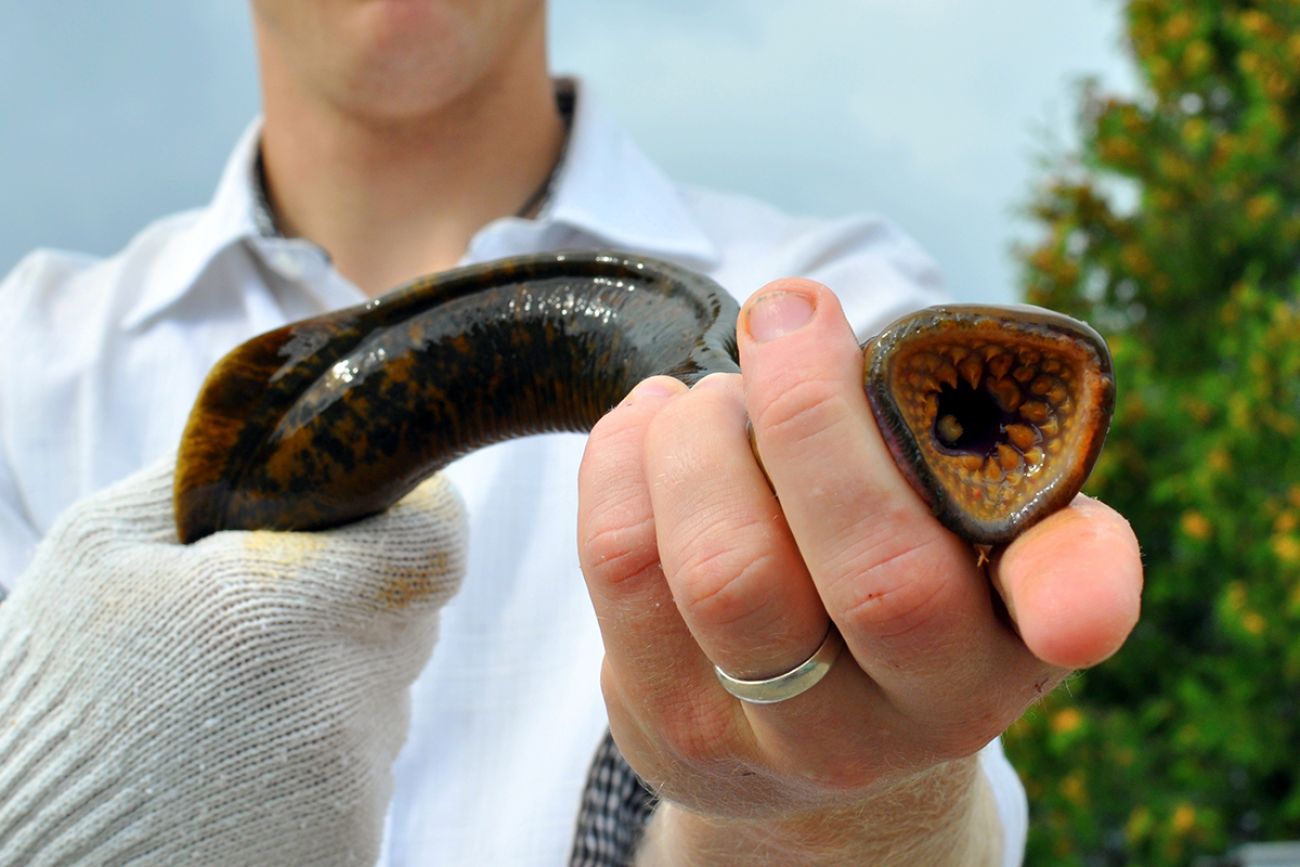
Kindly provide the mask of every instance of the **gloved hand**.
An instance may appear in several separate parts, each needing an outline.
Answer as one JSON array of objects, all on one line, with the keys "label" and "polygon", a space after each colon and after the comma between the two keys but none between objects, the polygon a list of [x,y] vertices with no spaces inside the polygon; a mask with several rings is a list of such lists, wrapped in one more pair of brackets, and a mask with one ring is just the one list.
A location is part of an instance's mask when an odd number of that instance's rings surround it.
[{"label": "gloved hand", "polygon": [[394,760],[406,733],[409,685],[427,659],[437,635],[437,612],[457,588],[463,574],[465,529],[461,505],[449,483],[434,478],[386,513],[344,528],[318,533],[223,532],[187,547],[176,544],[171,505],[172,460],[155,465],[73,507],[48,535],[12,596],[0,606],[0,864],[371,864],[377,856]]}]

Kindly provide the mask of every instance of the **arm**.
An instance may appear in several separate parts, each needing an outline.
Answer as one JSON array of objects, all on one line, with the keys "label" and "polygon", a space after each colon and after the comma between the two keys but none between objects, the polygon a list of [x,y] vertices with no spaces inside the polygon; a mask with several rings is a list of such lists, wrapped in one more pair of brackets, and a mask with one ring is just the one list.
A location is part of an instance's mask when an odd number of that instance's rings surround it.
[{"label": "arm", "polygon": [[667,803],[656,810],[637,855],[637,867],[771,863],[817,865],[867,864],[885,867],[925,864],[991,867],[1001,863],[1002,833],[989,784],[972,758],[944,763],[893,788],[838,808],[776,820],[736,821],[696,814]]},{"label": "arm", "polygon": [[[1019,538],[992,563],[992,586],[1002,588],[1019,630],[1009,623],[970,548],[940,527],[895,469],[864,403],[856,343],[832,294],[805,281],[785,281],[759,296],[812,302],[803,323],[776,315],[799,305],[748,303],[740,327],[743,377],[712,377],[689,391],[666,379],[645,382],[593,432],[583,469],[580,538],[584,569],[606,641],[604,683],[612,730],[629,762],[669,805],[655,817],[642,857],[676,863],[727,863],[765,852],[799,861],[841,863],[846,853],[872,853],[867,863],[990,863],[997,858],[997,825],[973,756],[1072,668],[1098,662],[1116,649],[1136,619],[1141,573],[1136,544],[1122,517],[1084,498]],[[713,665],[740,677],[763,677],[788,670],[816,649],[832,621],[848,645],[825,679],[799,697],[774,705],[743,704],[719,688]],[[749,415],[774,493],[751,457],[744,431]]]}]

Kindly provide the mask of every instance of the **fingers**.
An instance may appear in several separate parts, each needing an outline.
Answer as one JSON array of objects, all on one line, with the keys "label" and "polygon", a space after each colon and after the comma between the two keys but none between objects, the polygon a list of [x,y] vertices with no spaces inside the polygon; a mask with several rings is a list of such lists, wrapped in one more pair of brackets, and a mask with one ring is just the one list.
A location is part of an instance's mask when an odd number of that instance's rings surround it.
[{"label": "fingers", "polygon": [[[833,732],[847,715],[863,723],[870,705],[863,694],[872,687],[850,661],[804,696],[773,706],[744,705],[723,690],[713,671],[715,664],[741,677],[766,677],[789,670],[812,654],[825,636],[828,619],[787,526],[749,446],[741,388],[736,376],[715,376],[690,389],[652,379],[600,422],[592,433],[581,471],[579,537],[583,568],[606,642],[604,686],[614,736],[644,774],[657,768],[690,766],[703,779],[717,762],[733,780],[737,764],[754,769],[777,763],[816,776],[837,773],[844,756],[808,732]],[[680,801],[695,802],[691,787],[678,780],[672,796]]]},{"label": "fingers", "polygon": [[784,672],[813,653],[825,634],[829,621],[776,500],[752,454],[739,375],[714,375],[663,407],[651,424],[647,438],[646,457],[660,556],[677,606],[693,636],[710,660],[738,678],[761,678]]},{"label": "fingers", "polygon": [[[697,696],[702,729],[712,726],[703,719],[713,712],[731,713],[725,703],[716,702],[716,684],[710,667],[680,617],[661,568],[653,507],[644,457],[646,434],[650,421],[673,396],[687,391],[685,385],[666,377],[655,377],[639,385],[626,400],[604,417],[591,432],[580,471],[578,534],[580,561],[602,632],[606,653],[606,688],[612,716],[623,701],[664,714],[681,706],[684,696]],[[615,685],[625,694],[617,696],[608,694]]]},{"label": "fingers", "polygon": [[1043,679],[1046,667],[1026,653],[1018,638],[995,617],[988,583],[976,566],[970,547],[940,526],[897,469],[876,428],[863,392],[861,352],[836,300],[825,287],[800,279],[770,285],[744,307],[739,335],[747,401],[762,458],[821,599],[840,628],[856,661],[900,709],[912,717],[968,709],[952,701],[954,687],[969,695],[998,696],[1006,708],[989,707],[987,714],[1016,714],[997,681],[1030,683]]},{"label": "fingers", "polygon": [[1048,517],[1014,540],[994,565],[995,576],[1026,645],[1039,659],[1064,668],[1081,668],[1097,664],[1117,651],[1138,620],[1143,574],[1137,541],[1126,520],[1103,503],[1081,495],[1067,508]]},{"label": "fingers", "polygon": [[[761,679],[784,674],[808,659],[825,639],[830,620],[795,539],[750,446],[742,385],[738,375],[715,375],[667,403],[652,420],[646,440],[645,461],[664,576],[680,616],[707,660],[736,678]],[[714,677],[707,686],[722,701],[743,715],[746,729],[766,763],[816,780],[868,773],[861,756],[850,756],[833,743],[848,721],[851,731],[900,729],[869,680],[845,653],[820,682],[798,696],[771,705],[742,704],[722,690]]]}]

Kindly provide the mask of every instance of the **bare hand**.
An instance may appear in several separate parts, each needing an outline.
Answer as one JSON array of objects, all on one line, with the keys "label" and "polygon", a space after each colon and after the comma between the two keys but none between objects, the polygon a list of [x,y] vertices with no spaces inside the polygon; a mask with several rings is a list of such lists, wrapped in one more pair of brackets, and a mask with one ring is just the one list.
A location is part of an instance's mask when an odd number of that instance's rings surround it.
[{"label": "bare hand", "polygon": [[[1118,649],[1137,619],[1142,572],[1137,543],[1122,516],[1083,496],[997,553],[986,576],[970,547],[940,526],[897,470],[877,430],[863,393],[861,352],[835,297],[821,285],[790,278],[765,287],[742,311],[739,334],[744,375],[712,375],[692,389],[663,377],[645,381],[592,431],[580,478],[579,538],[583,567],[605,639],[604,687],[613,734],[632,767],[679,811],[679,855],[741,835],[740,843],[805,855],[839,844],[876,845],[881,853],[920,832],[899,825],[918,810],[915,793],[945,816],[978,791],[970,758],[1073,669],[1095,664]],[[832,622],[843,635],[847,648],[822,682],[796,698],[773,705],[743,704],[725,691],[714,674],[714,664],[737,677],[768,677],[791,669],[817,649]],[[770,486],[746,439],[746,417],[751,418]]]}]

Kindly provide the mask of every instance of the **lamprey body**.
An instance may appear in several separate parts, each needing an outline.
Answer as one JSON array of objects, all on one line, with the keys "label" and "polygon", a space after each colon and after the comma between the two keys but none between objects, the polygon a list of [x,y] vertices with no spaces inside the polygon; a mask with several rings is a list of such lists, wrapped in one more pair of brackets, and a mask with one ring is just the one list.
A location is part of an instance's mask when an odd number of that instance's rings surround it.
[{"label": "lamprey body", "polygon": [[[414,281],[373,302],[289,325],[254,338],[232,351],[209,374],[189,418],[178,455],[175,496],[178,535],[186,543],[224,529],[320,530],[379,512],[457,457],[494,442],[546,431],[587,431],[643,377],[666,373],[690,383],[711,372],[736,371],[736,302],[711,280],[680,267],[644,257],[582,253],[537,255],[472,266]],[[1087,477],[1106,433],[1114,391],[1109,355],[1102,339],[1085,324],[1036,308],[938,307],[901,319],[864,346],[865,385],[872,410],[898,465],[945,525],[975,545],[1001,543],[1070,501]]]},{"label": "lamprey body", "polygon": [[505,439],[549,431],[586,431],[640,379],[663,372],[690,382],[713,370],[737,370],[734,328],[738,305],[708,278],[666,263],[609,255],[550,254],[473,266],[421,279],[366,304],[289,325],[249,340],[220,360],[205,381],[182,438],[176,475],[175,502],[179,537],[188,543],[220,529],[321,529],[381,511],[458,456]]}]

